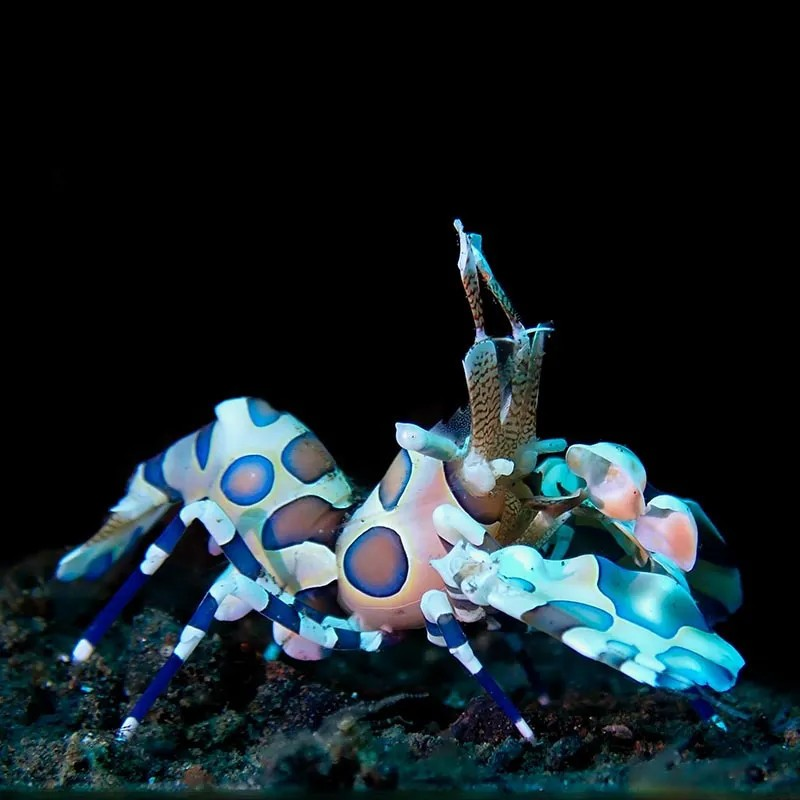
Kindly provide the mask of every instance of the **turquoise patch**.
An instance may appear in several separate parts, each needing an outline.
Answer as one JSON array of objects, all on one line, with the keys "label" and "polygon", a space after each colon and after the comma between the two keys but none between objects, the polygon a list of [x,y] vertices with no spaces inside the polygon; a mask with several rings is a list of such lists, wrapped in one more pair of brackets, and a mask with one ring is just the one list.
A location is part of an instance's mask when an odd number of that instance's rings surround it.
[{"label": "turquoise patch", "polygon": [[589,628],[600,631],[606,631],[612,626],[614,621],[612,616],[604,610],[583,603],[572,601],[550,601],[546,606],[557,608],[567,614],[575,620],[575,625]]},{"label": "turquoise patch", "polygon": [[671,639],[681,627],[690,626],[702,631],[708,631],[707,623],[691,596],[673,580],[666,576],[634,571],[620,567],[601,557],[596,557],[599,569],[598,589],[612,601],[619,617],[646,629],[665,639]]},{"label": "turquoise patch", "polygon": [[596,660],[608,665],[619,670],[624,662],[634,660],[639,651],[637,647],[617,640],[610,640],[606,643],[606,647]]},{"label": "turquoise patch", "polygon": [[679,677],[684,678],[693,684],[708,685],[719,691],[729,687],[733,683],[734,677],[729,671],[700,655],[682,647],[673,646],[664,652],[656,656],[667,668],[669,672]]},{"label": "turquoise patch", "polygon": [[529,581],[522,578],[505,576],[501,575],[502,580],[509,585],[526,592],[531,593],[535,591],[535,585]]}]

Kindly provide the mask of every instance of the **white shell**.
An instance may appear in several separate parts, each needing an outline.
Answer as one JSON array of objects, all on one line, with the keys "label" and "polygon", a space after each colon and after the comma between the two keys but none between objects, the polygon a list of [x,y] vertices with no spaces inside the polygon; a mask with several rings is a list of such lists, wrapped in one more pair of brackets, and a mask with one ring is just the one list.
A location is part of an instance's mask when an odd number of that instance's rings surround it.
[{"label": "white shell", "polygon": [[626,447],[614,443],[603,442],[592,445],[573,444],[566,452],[566,461],[571,471],[586,481],[589,498],[596,507],[606,516],[620,520],[633,520],[645,512],[645,504],[643,493],[646,483],[646,475],[644,467],[638,457]]}]

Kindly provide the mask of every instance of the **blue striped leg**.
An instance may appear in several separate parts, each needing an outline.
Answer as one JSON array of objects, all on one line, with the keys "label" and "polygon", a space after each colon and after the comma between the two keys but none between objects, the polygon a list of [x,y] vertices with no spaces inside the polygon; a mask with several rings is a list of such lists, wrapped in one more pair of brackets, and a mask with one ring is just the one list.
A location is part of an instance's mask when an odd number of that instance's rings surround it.
[{"label": "blue striped leg", "polygon": [[695,712],[702,721],[710,723],[724,732],[728,730],[726,723],[718,713],[712,704],[706,698],[696,686],[689,693],[690,703]]},{"label": "blue striped leg", "polygon": [[147,550],[143,559],[135,572],[131,574],[85,631],[72,653],[73,662],[84,662],[91,656],[100,640],[114,621],[119,617],[125,607],[171,554],[185,530],[185,526],[179,517],[175,517],[156,540]]},{"label": "blue striped leg", "polygon": [[179,514],[187,527],[195,518],[204,525],[212,538],[238,572],[236,589],[232,594],[261,615],[312,642],[328,649],[374,651],[380,647],[384,638],[383,631],[358,631],[348,619],[326,615],[303,603],[293,595],[283,590],[265,566],[256,559],[228,516],[216,502],[207,499],[190,503]]},{"label": "blue striped leg", "polygon": [[188,658],[206,634],[217,611],[224,598],[234,593],[237,587],[236,575],[234,571],[227,569],[212,586],[203,598],[192,617],[182,631],[178,642],[169,658],[135,704],[129,715],[122,724],[117,735],[117,740],[124,741],[129,740],[158,697],[164,692],[172,678]]},{"label": "blue striped leg", "polygon": [[438,590],[430,590],[422,596],[421,609],[425,618],[428,640],[438,646],[447,647],[450,653],[472,674],[500,708],[509,718],[523,737],[530,743],[535,743],[534,733],[511,700],[483,666],[471,648],[464,632],[454,615],[453,609],[445,593]]}]

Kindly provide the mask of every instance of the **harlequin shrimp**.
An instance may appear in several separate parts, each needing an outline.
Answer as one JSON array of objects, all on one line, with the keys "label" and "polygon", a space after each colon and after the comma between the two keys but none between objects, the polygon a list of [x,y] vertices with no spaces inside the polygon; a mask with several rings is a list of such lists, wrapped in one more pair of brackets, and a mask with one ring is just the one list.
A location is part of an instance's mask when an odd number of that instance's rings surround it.
[{"label": "harlequin shrimp", "polygon": [[[744,659],[710,628],[713,621],[740,606],[741,592],[737,570],[714,562],[721,537],[697,503],[653,491],[638,456],[621,445],[604,442],[587,445],[537,437],[537,407],[547,325],[526,328],[488,265],[479,235],[466,233],[457,219],[460,273],[476,336],[463,361],[470,405],[429,430],[410,423],[396,423],[396,440],[401,449],[380,482],[363,500],[318,438],[299,420],[259,399],[241,397],[218,404],[214,421],[138,466],[122,499],[113,507],[98,534],[60,559],[56,576],[63,581],[101,576],[174,505],[181,509],[148,548],[140,564],[90,625],[72,652],[74,662],[86,661],[121,611],[169,557],[186,528],[196,520],[208,531],[210,553],[224,558],[225,566],[199,603],[171,655],[120,726],[119,738],[128,739],[215,620],[234,621],[254,611],[272,621],[275,644],[296,659],[319,659],[337,650],[377,651],[408,629],[426,628],[428,641],[445,648],[472,674],[529,741],[535,733],[472,650],[461,623],[494,622],[505,615],[649,686],[678,690],[727,690],[734,684]],[[485,331],[481,286],[497,301],[511,328],[509,336],[491,337]],[[335,586],[337,607],[323,609],[315,600],[315,591]]]}]

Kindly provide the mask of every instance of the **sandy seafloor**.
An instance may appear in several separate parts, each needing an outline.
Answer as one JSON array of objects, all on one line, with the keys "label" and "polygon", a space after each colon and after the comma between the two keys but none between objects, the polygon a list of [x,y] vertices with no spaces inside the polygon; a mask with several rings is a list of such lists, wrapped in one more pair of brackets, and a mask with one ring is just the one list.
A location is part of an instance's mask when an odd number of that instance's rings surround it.
[{"label": "sandy seafloor", "polygon": [[157,703],[133,739],[124,745],[115,742],[116,727],[168,655],[182,626],[219,569],[196,540],[182,546],[107,635],[92,661],[76,667],[66,657],[83,629],[137,562],[135,553],[98,581],[61,584],[51,579],[60,552],[47,552],[3,569],[0,584],[0,785],[4,790],[169,791],[279,790],[285,792],[384,790],[415,794],[495,794],[504,792],[714,797],[740,793],[800,797],[800,697],[749,678],[746,667],[738,685],[725,696],[727,733],[699,720],[684,697],[639,685],[607,667],[583,658],[546,636],[528,635],[525,648],[546,683],[551,702],[543,706],[502,634],[471,629],[475,650],[524,712],[539,738],[535,747],[522,742],[506,718],[448,653],[427,643],[420,630],[392,649],[374,654],[338,654],[322,662],[265,661],[262,654],[270,639],[270,624],[254,615],[236,623],[217,623]]}]

